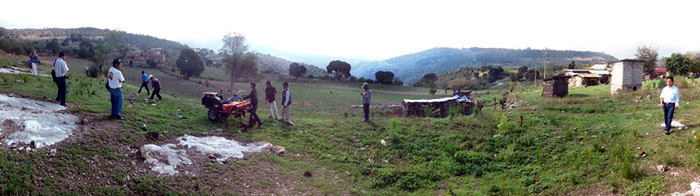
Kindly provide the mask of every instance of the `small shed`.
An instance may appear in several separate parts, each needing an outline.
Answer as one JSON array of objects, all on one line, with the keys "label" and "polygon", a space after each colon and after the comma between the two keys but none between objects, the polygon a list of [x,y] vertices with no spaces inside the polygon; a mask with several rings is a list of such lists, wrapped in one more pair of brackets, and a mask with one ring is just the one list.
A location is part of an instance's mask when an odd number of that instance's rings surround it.
[{"label": "small shed", "polygon": [[562,74],[559,74],[552,77],[548,78],[544,80],[545,82],[543,85],[543,91],[542,96],[545,97],[565,97],[568,93],[568,78],[570,77]]},{"label": "small shed", "polygon": [[[419,99],[417,100],[405,99],[402,103],[405,117],[415,116],[422,117],[435,117],[444,118],[449,115],[449,109],[455,107],[462,107],[462,113],[466,115],[470,115],[472,107],[472,101],[466,96],[454,95],[453,97],[449,97],[434,99]],[[430,115],[425,113],[431,111],[435,112],[434,116],[428,116]]]},{"label": "small shed", "polygon": [[611,93],[615,94],[615,93],[619,91],[623,92],[636,91],[642,88],[643,74],[644,74],[643,65],[643,61],[636,59],[623,59],[613,64],[612,73],[610,84],[611,86]]}]

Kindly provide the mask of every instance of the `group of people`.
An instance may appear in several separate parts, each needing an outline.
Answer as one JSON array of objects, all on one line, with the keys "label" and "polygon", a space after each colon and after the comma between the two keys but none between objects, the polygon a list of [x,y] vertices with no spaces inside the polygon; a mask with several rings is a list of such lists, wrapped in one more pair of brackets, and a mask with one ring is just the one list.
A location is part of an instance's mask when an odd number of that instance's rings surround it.
[{"label": "group of people", "polygon": [[[248,127],[253,128],[257,124],[259,128],[262,124],[262,122],[257,114],[258,102],[256,87],[256,83],[250,82],[251,92],[247,95],[242,96],[243,99],[250,99],[251,105],[249,121]],[[266,103],[269,108],[269,114],[268,118],[274,118],[279,121],[278,115],[278,111],[276,102],[277,90],[274,86],[272,86],[271,82],[266,80],[265,99]],[[282,97],[282,121],[287,124],[293,126],[294,124],[290,119],[290,105],[292,104],[292,100],[288,82],[285,82],[281,85],[283,86]]]},{"label": "group of people", "polygon": [[[123,99],[122,90],[122,84],[125,80],[125,79],[121,71],[121,59],[116,59],[112,61],[113,66],[108,71],[106,87],[110,91],[111,113],[111,117],[118,119],[123,119],[122,114]],[[52,78],[58,89],[56,100],[61,106],[66,106],[66,102],[67,86],[66,81],[69,68],[66,62],[66,56],[64,52],[60,52],[58,58],[53,63],[51,74]],[[160,89],[161,89],[160,82],[157,78],[152,75],[148,76],[142,70],[143,78],[142,88],[145,86],[152,99],[156,96],[161,100]],[[35,51],[30,56],[29,64],[32,63],[32,73],[37,75],[36,66],[40,64]],[[151,95],[147,84],[149,80],[154,91]],[[139,93],[142,91],[139,88]]]},{"label": "group of people", "polygon": [[[113,67],[109,69],[108,76],[108,86],[110,94],[110,99],[112,107],[111,112],[111,116],[116,119],[123,119],[121,112],[123,104],[122,84],[125,80],[123,75],[121,71],[121,60],[116,58],[113,62]],[[157,78],[152,75],[147,75],[144,70],[141,72],[142,78],[142,84],[137,93],[141,93],[141,91],[145,86],[147,93],[147,95],[151,95],[150,99],[153,100],[156,95],[159,100],[163,100],[160,94],[161,87],[160,82]],[[148,87],[148,82],[151,81],[151,86],[153,89],[153,93],[151,93]]]},{"label": "group of people", "polygon": [[[111,112],[111,116],[116,119],[123,119],[122,114],[123,99],[122,90],[122,84],[125,80],[121,70],[121,59],[116,59],[112,62],[113,66],[108,71],[106,87],[110,91]],[[65,106],[66,94],[67,88],[66,83],[66,79],[69,69],[66,62],[66,56],[64,52],[60,52],[58,57],[53,64],[51,75],[58,88],[56,100],[60,105]],[[156,95],[160,101],[162,98],[160,94],[161,86],[158,78],[141,71],[142,83],[138,91],[139,94],[145,87],[147,95],[151,95],[150,99],[153,100]],[[257,114],[258,103],[258,99],[255,82],[250,82],[251,92],[247,95],[242,96],[243,99],[250,99],[251,105],[249,124],[248,126],[252,128],[257,124],[259,128],[262,124],[262,122]],[[269,114],[268,118],[273,118],[280,121],[276,102],[277,90],[268,79],[266,82],[265,97],[265,101],[269,108]],[[282,93],[282,117],[281,121],[289,125],[295,125],[290,119],[290,108],[292,100],[288,82],[284,82]],[[363,91],[361,94],[362,99],[364,118],[363,122],[369,122],[369,118],[371,98],[371,91],[367,82],[362,85]],[[32,63],[32,74],[38,74],[36,68],[40,63],[38,56],[34,52],[30,55],[30,59],[28,62]],[[148,84],[150,81],[153,91],[151,94]]]}]

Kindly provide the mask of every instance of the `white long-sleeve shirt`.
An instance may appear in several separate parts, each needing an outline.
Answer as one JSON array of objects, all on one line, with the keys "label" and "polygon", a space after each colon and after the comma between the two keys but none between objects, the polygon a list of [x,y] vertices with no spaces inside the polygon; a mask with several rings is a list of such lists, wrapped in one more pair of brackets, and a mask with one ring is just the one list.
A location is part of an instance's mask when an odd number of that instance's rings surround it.
[{"label": "white long-sleeve shirt", "polygon": [[283,92],[284,93],[282,103],[283,106],[289,106],[291,103],[291,94],[289,89],[284,89]]},{"label": "white long-sleeve shirt", "polygon": [[66,62],[61,58],[59,58],[54,62],[53,69],[55,72],[55,76],[58,77],[65,77],[69,69]]},{"label": "white long-sleeve shirt", "polygon": [[667,87],[669,86],[664,87],[660,95],[660,98],[662,98],[664,103],[675,103],[675,106],[679,106],[680,102],[680,96],[679,89],[674,85],[675,86]]}]

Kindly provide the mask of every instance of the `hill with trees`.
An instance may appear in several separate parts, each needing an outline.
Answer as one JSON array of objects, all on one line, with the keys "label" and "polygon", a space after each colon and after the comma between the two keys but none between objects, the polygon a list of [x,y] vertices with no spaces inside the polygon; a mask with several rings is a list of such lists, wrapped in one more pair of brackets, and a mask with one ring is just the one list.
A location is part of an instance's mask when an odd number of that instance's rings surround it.
[{"label": "hill with trees", "polygon": [[[439,74],[459,69],[461,67],[480,67],[484,66],[517,67],[523,66],[534,67],[543,65],[545,50],[527,49],[476,48],[475,48],[435,48],[412,54],[404,55],[381,61],[363,62],[353,66],[351,73],[355,76],[373,79],[376,72],[381,71],[390,71],[394,73],[396,78],[402,80],[407,84],[414,84],[426,74],[432,73]],[[615,57],[601,52],[561,50],[547,50],[548,65],[567,65],[573,61],[577,64],[588,64],[608,62],[617,60]]]}]

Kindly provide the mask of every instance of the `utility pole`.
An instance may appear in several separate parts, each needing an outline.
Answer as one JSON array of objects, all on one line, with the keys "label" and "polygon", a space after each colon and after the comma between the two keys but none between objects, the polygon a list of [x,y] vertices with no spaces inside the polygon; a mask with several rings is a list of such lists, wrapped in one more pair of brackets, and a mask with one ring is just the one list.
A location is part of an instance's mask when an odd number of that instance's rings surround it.
[{"label": "utility pole", "polygon": [[546,67],[548,62],[546,61],[548,60],[547,57],[547,48],[545,48],[544,57],[544,73],[543,78],[546,78]]}]

